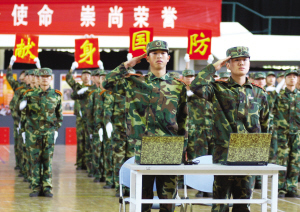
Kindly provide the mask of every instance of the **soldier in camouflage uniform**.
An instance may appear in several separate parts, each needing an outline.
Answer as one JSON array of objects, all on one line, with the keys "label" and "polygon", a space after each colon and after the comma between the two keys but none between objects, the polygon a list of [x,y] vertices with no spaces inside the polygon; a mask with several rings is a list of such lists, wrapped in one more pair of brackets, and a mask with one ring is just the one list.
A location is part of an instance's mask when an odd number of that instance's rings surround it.
[{"label": "soldier in camouflage uniform", "polygon": [[[103,87],[121,95],[126,96],[126,107],[125,105],[126,118],[127,136],[135,142],[135,160],[139,162],[140,160],[141,141],[143,136],[177,136],[175,135],[185,136],[185,143],[183,153],[183,157],[185,154],[188,135],[187,123],[188,115],[185,83],[170,77],[166,70],[166,66],[170,58],[168,54],[169,50],[166,41],[156,40],[147,44],[147,56],[146,58],[150,65],[150,71],[147,76],[142,76],[128,73],[128,67],[133,67],[144,58],[146,54],[134,58],[127,62],[123,63],[107,75]],[[177,182],[176,176],[166,176],[159,175],[155,176],[143,176],[142,195],[143,199],[153,199],[153,188],[154,180],[156,177],[157,193],[160,199],[169,198],[175,198]],[[160,211],[174,211],[175,204],[160,204]],[[151,204],[142,204],[142,211],[151,211]]]},{"label": "soldier in camouflage uniform", "polygon": [[267,71],[266,78],[266,84],[265,88],[270,86],[275,87],[276,80],[276,76],[274,72],[273,71],[269,71],[268,73]]},{"label": "soldier in camouflage uniform", "polygon": [[72,73],[78,65],[78,63],[77,62],[73,62],[71,68],[68,73],[66,77],[66,80],[69,85],[73,90],[71,97],[75,101],[74,106],[74,115],[76,115],[76,122],[77,144],[77,151],[76,160],[77,170],[87,169],[86,159],[85,158],[86,151],[85,150],[86,143],[89,139],[89,134],[87,131],[87,117],[85,113],[87,112],[84,108],[88,103],[88,98],[80,99],[79,100],[79,96],[77,92],[80,90],[80,95],[84,93],[89,89],[90,85],[91,72],[88,70],[83,70],[82,73],[81,78],[83,82],[82,85],[78,83],[77,84],[73,78]]},{"label": "soldier in camouflage uniform", "polygon": [[[187,156],[188,160],[192,160],[200,156],[207,155],[213,147],[211,139],[211,127],[212,115],[211,104],[205,98],[200,98],[193,93],[190,89],[190,85],[195,78],[195,71],[187,69],[183,71],[183,80],[186,84],[187,92],[187,97],[189,113],[189,126],[188,124],[189,133],[187,149]],[[198,197],[206,196],[210,196],[210,194],[199,191],[196,195]]]},{"label": "soldier in camouflage uniform", "polygon": [[[192,83],[190,87],[193,92],[200,97],[205,99],[213,103],[214,116],[213,135],[214,144],[213,159],[213,163],[219,163],[226,160],[227,156],[229,142],[231,133],[267,133],[269,126],[269,111],[266,92],[261,88],[249,82],[246,76],[250,68],[250,61],[249,48],[240,46],[228,49],[226,53],[227,58],[208,66],[203,70],[199,72],[196,78]],[[250,199],[254,185],[254,176],[215,176],[213,188],[213,199],[229,199],[232,195],[234,199]],[[214,73],[226,64],[227,69],[231,70],[231,76],[228,81],[215,81],[213,78]],[[249,204],[234,204],[232,210],[241,212],[244,211],[250,211]],[[212,211],[229,211],[228,204],[213,204]]]},{"label": "soldier in camouflage uniform", "polygon": [[220,80],[227,81],[230,77],[230,73],[228,72],[220,72],[220,74],[219,72]]},{"label": "soldier in camouflage uniform", "polygon": [[[11,101],[9,106],[11,111],[12,117],[14,121],[14,147],[15,153],[16,165],[15,170],[19,169],[22,167],[21,162],[22,152],[20,146],[23,143],[20,139],[19,132],[20,112],[18,106],[18,101],[21,95],[27,88],[26,83],[24,82],[19,82],[14,79],[13,76],[12,69],[12,65],[9,65],[8,69],[7,70],[6,78],[12,88],[14,92],[14,95]],[[24,80],[25,76],[25,71],[22,71],[19,77],[19,81]]]},{"label": "soldier in camouflage uniform", "polygon": [[[25,92],[20,105],[20,109],[25,111],[25,116],[23,116],[23,111],[22,110],[21,124],[22,135],[26,144],[28,141],[30,148],[30,155],[32,158],[32,193],[30,193],[30,197],[36,197],[40,195],[43,195],[47,197],[51,197],[54,195],[51,193],[52,185],[52,162],[54,147],[58,133],[58,129],[62,126],[63,117],[62,113],[61,92],[50,88],[50,83],[52,79],[52,70],[48,68],[42,68],[40,71],[40,75],[42,79],[40,89],[30,89]],[[41,171],[41,166],[43,166],[43,171]],[[23,136],[26,132],[26,138]]]},{"label": "soldier in camouflage uniform", "polygon": [[300,197],[300,195],[297,193],[299,169],[300,163],[299,158],[300,154],[299,150],[300,142],[300,92],[296,87],[298,72],[295,70],[289,70],[285,72],[285,78],[286,88],[280,91],[276,98],[273,109],[275,130],[277,131],[278,155],[277,161],[279,165],[287,166],[287,171],[279,171],[279,187],[278,185],[279,192],[278,197]]},{"label": "soldier in camouflage uniform", "polygon": [[254,83],[260,86],[261,87],[265,88],[266,82],[266,74],[263,72],[256,72],[254,76]]}]

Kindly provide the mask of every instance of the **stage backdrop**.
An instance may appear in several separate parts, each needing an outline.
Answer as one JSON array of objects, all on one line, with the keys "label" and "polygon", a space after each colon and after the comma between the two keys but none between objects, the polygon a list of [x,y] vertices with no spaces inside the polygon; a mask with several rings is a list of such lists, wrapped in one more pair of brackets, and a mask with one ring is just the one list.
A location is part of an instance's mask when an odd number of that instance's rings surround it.
[{"label": "stage backdrop", "polygon": [[80,35],[87,34],[121,36],[129,36],[129,28],[154,28],[154,36],[187,36],[187,29],[193,29],[212,30],[212,36],[220,36],[221,6],[222,0],[187,0],[183,1],[175,0],[167,0],[163,1],[159,0],[134,1],[114,0],[97,2],[93,1],[65,0],[66,1],[54,0],[45,0],[41,1],[31,0],[2,0],[0,3],[0,12],[1,16],[0,21],[0,34],[11,34],[22,33],[44,35],[42,34],[65,35]]}]

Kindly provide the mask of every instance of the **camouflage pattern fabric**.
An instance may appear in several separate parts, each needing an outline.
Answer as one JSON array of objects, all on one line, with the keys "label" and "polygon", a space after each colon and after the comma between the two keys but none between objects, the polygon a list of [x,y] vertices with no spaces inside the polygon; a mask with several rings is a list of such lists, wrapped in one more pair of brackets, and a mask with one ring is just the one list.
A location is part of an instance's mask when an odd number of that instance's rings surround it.
[{"label": "camouflage pattern fabric", "polygon": [[[213,154],[213,162],[218,163],[226,161],[230,137],[230,133],[252,133],[269,132],[269,110],[266,93],[263,89],[252,84],[246,78],[246,83],[242,86],[236,83],[231,77],[226,81],[215,81],[213,77],[215,70],[214,65],[210,65],[201,71],[200,71],[190,87],[194,94],[213,103],[214,116],[213,135],[212,140],[213,138],[215,144]],[[226,198],[221,196],[217,195],[225,189],[215,180],[214,193],[213,199]],[[245,204],[241,206],[234,204],[233,209],[243,207],[244,211],[248,211],[248,205]],[[220,205],[216,204],[213,204],[213,211],[219,211]],[[231,192],[241,187],[237,184],[233,184]],[[244,188],[247,190],[252,188],[250,183],[245,183]],[[252,176],[246,176],[250,178]]]},{"label": "camouflage pattern fabric", "polygon": [[27,88],[26,84],[16,81],[13,77],[12,69],[8,67],[6,75],[6,78],[12,88],[14,92],[14,94],[12,99],[9,105],[9,107],[11,111],[12,117],[14,121],[14,148],[15,152],[16,166],[20,168],[21,168],[21,159],[22,155],[21,146],[22,144],[19,143],[20,139],[19,134],[17,130],[20,120],[20,116],[21,116],[19,109],[19,101],[20,97]]},{"label": "camouflage pattern fabric", "polygon": [[[104,88],[111,90],[114,92],[126,97],[125,107],[127,132],[126,133],[131,142],[135,144],[135,160],[140,161],[141,140],[143,136],[167,136],[180,135],[185,136],[185,143],[183,153],[183,161],[186,150],[188,135],[188,115],[186,91],[185,84],[170,77],[166,74],[158,79],[151,71],[145,76],[129,74],[123,63],[121,65],[108,74],[106,76],[106,80],[103,84]],[[161,186],[157,193],[160,198],[165,198],[162,188],[170,192],[168,196],[174,198],[176,190],[177,180],[175,176],[173,185],[163,177],[165,176],[157,176],[157,185],[166,185],[165,187]],[[146,190],[146,188],[142,190],[143,198],[151,198],[151,193],[153,196],[153,191]],[[146,186],[153,188],[153,181],[149,182],[150,183],[143,181],[143,187]],[[161,210],[165,207],[161,204]],[[167,206],[172,208],[175,206],[171,205]],[[151,207],[151,205],[146,207]]]},{"label": "camouflage pattern fabric", "polygon": [[[91,87],[89,86],[82,85],[78,83],[73,79],[72,72],[69,71],[67,75],[66,76],[66,81],[73,90],[73,94],[72,92],[71,97],[74,101],[75,99],[74,109],[74,113],[76,116],[76,120],[77,142],[77,150],[76,163],[77,167],[83,168],[83,169],[87,168],[86,159],[85,157],[86,151],[85,149],[87,144],[85,143],[89,141],[89,135],[87,131],[87,123],[86,125],[87,119],[88,119],[86,114],[87,110],[84,109],[87,104],[88,106],[88,99],[86,95],[78,95],[77,92],[82,88],[87,87]],[[87,93],[88,91],[84,92]]]},{"label": "camouflage pattern fabric", "polygon": [[[215,176],[214,180],[213,189],[213,198],[218,197],[218,199],[230,199],[232,194],[233,199],[250,199],[251,197],[254,186],[255,178],[254,176]],[[213,205],[212,210],[210,211],[215,212],[229,212],[229,208],[227,204],[220,204],[216,205]],[[234,204],[232,211],[244,212],[245,211],[250,212],[250,204],[245,207],[246,205],[244,204]]]},{"label": "camouflage pattern fabric", "polygon": [[[187,149],[187,156],[189,160],[193,159],[200,156],[207,155],[208,153],[209,147],[211,144],[211,138],[210,133],[211,129],[210,125],[212,117],[212,111],[210,105],[208,101],[195,95],[193,95],[188,97],[189,117],[189,139]],[[209,148],[212,149],[212,147]]]},{"label": "camouflage pattern fabric", "polygon": [[278,156],[277,160],[278,164],[287,167],[287,171],[279,171],[279,191],[284,193],[289,192],[297,193],[297,187],[300,163],[299,150],[300,141],[299,137],[300,129],[300,92],[296,88],[293,92],[286,88],[283,90],[281,90],[276,99],[274,105],[273,114],[274,112],[274,119],[275,129],[277,132]]},{"label": "camouflage pattern fabric", "polygon": [[[157,194],[159,198],[160,199],[175,199],[177,191],[177,176],[169,175],[159,175],[155,176],[151,175],[144,175],[142,178],[142,191],[143,191],[142,195],[142,199],[153,199],[153,187],[154,181],[156,178],[156,182]],[[174,211],[176,205],[172,204],[160,204],[160,210],[158,211],[165,212],[169,212]],[[152,205],[150,204],[142,204],[142,211],[145,212],[150,212],[151,210]]]},{"label": "camouflage pattern fabric", "polygon": [[126,138],[125,115],[125,97],[117,94],[110,95],[111,98],[113,103],[112,105],[107,104],[103,104],[105,108],[112,108],[112,110],[108,109],[104,110],[105,114],[106,120],[111,122],[113,126],[113,132],[111,140],[112,150],[113,170],[114,182],[115,188],[118,193],[119,189],[119,171],[126,159]]},{"label": "camouflage pattern fabric", "polygon": [[[52,186],[52,161],[54,146],[54,132],[58,130],[61,127],[63,119],[62,111],[61,96],[60,92],[57,92],[49,87],[46,91],[39,89],[30,89],[25,92],[22,100],[27,100],[27,105],[22,112],[21,120],[22,132],[26,131],[26,141],[30,152],[28,160],[32,161],[27,165],[30,167],[28,173],[31,173],[31,182],[32,188],[35,192],[40,189],[40,182],[42,182],[43,190],[51,190]],[[41,167],[43,167],[43,172],[41,171]]]},{"label": "camouflage pattern fabric", "polygon": [[[111,110],[111,106],[113,103],[111,96],[107,90],[99,90],[100,92],[97,91],[96,95],[95,93],[95,106],[94,110],[95,124],[94,128],[96,136],[99,140],[94,140],[94,151],[95,151],[93,155],[93,164],[95,168],[95,178],[100,178],[106,176],[105,167],[107,167],[105,160],[106,159],[105,148],[108,141],[107,134],[105,128],[105,127],[108,122],[106,119],[105,114],[105,110]],[[101,127],[103,130],[103,140],[101,143],[98,133]],[[111,178],[108,177],[108,181],[112,181],[113,179],[111,174]],[[112,163],[108,165],[111,165],[110,169],[113,170]],[[108,107],[105,107],[104,104],[108,105]],[[112,171],[109,172],[112,173]]]},{"label": "camouflage pattern fabric", "polygon": [[169,50],[168,43],[164,41],[160,40],[154,40],[156,41],[149,42],[146,47],[147,54],[148,56],[151,51],[160,50],[164,50],[168,52],[169,52]]}]

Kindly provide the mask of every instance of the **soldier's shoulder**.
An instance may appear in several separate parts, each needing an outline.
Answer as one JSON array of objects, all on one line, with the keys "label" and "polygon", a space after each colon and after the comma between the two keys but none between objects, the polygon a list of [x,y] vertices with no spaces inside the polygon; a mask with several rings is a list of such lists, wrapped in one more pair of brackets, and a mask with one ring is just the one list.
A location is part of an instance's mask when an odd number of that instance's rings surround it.
[{"label": "soldier's shoulder", "polygon": [[23,85],[18,87],[14,90],[17,91],[21,89],[25,88]]},{"label": "soldier's shoulder", "polygon": [[105,89],[103,89],[99,94],[100,96],[104,94],[111,94],[112,92]]},{"label": "soldier's shoulder", "polygon": [[186,86],[187,86],[185,82],[183,80],[176,78],[174,78],[175,81],[180,83],[181,84],[185,85]]},{"label": "soldier's shoulder", "polygon": [[27,89],[23,94],[23,95],[28,94],[29,94],[35,90],[33,89]]},{"label": "soldier's shoulder", "polygon": [[88,95],[89,96],[93,94],[96,90],[95,89],[91,91],[90,91]]},{"label": "soldier's shoulder", "polygon": [[55,93],[60,94],[58,95],[62,96],[62,94],[60,90],[55,89]]},{"label": "soldier's shoulder", "polygon": [[139,74],[132,73],[128,73],[128,76],[132,76],[141,77],[145,77],[143,75]]},{"label": "soldier's shoulder", "polygon": [[252,85],[263,90],[265,92],[267,91],[262,87],[257,84],[253,83],[251,83]]},{"label": "soldier's shoulder", "polygon": [[228,81],[226,80],[217,79],[216,81],[215,79],[215,83],[226,83],[227,85]]}]

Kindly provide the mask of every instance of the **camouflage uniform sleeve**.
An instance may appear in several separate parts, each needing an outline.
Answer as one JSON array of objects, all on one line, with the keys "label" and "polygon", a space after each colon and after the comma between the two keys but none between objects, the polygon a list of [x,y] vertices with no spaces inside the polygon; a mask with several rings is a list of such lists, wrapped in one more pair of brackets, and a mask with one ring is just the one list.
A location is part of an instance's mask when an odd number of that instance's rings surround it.
[{"label": "camouflage uniform sleeve", "polygon": [[264,133],[268,133],[269,131],[269,120],[270,122],[269,117],[270,119],[269,114],[269,107],[267,99],[267,95],[268,94],[264,93],[265,98],[263,99],[262,104],[262,110],[260,112],[260,116],[261,132]]},{"label": "camouflage uniform sleeve", "polygon": [[95,122],[95,118],[94,114],[96,109],[95,106],[96,105],[95,102],[95,98],[96,92],[93,92],[92,94],[88,96],[89,100],[89,104],[92,106],[88,107],[93,111],[90,111],[90,114],[88,118],[87,123],[89,130],[90,133],[94,132],[95,126],[94,127]]},{"label": "camouflage uniform sleeve", "polygon": [[15,91],[16,88],[20,87],[20,83],[13,78],[13,75],[12,70],[13,69],[9,68],[7,70],[6,78],[13,90]]},{"label": "camouflage uniform sleeve", "polygon": [[[184,136],[185,137],[184,148],[184,157],[187,148],[188,140],[188,112],[187,97],[187,93],[186,88],[184,85],[181,93],[180,101],[178,107],[177,119],[178,129],[178,135]],[[185,162],[185,157],[184,160]]]},{"label": "camouflage uniform sleeve", "polygon": [[112,122],[112,118],[114,105],[114,96],[109,94],[106,94],[105,101],[104,99],[103,112],[103,117],[102,117],[104,125],[106,126],[107,123]]},{"label": "camouflage uniform sleeve", "polygon": [[82,88],[82,85],[81,85],[74,80],[71,72],[69,71],[66,76],[66,81],[73,90],[74,92],[72,93],[76,92]]},{"label": "camouflage uniform sleeve", "polygon": [[216,71],[213,65],[208,65],[207,67],[200,71],[195,79],[191,84],[190,88],[193,92],[194,94],[211,102],[212,101],[213,93],[213,89],[211,85],[212,82],[215,82],[213,76]]},{"label": "camouflage uniform sleeve", "polygon": [[106,79],[103,83],[103,87],[108,90],[112,91],[115,93],[117,93],[123,96],[125,96],[125,91],[128,84],[128,82],[126,76],[128,73],[127,69],[125,67],[123,62],[121,65],[120,65],[108,74],[106,75]]},{"label": "camouflage uniform sleeve", "polygon": [[58,96],[58,103],[55,109],[55,113],[56,113],[57,120],[55,124],[55,130],[58,131],[58,130],[61,126],[63,121],[62,104],[61,96],[60,95],[56,95]]}]

